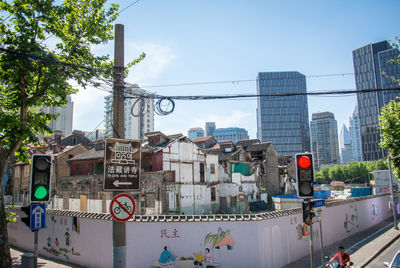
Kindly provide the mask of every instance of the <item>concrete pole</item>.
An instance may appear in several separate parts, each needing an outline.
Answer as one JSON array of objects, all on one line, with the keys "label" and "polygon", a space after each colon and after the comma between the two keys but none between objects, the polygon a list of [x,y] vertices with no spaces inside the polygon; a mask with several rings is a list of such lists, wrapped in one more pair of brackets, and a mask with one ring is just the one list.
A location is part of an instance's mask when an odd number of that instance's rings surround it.
[{"label": "concrete pole", "polygon": [[389,155],[388,160],[389,171],[390,183],[390,188],[392,200],[392,207],[394,224],[394,228],[395,230],[399,230],[398,226],[397,225],[397,203],[395,200],[393,182],[392,172],[391,165],[391,159],[392,159]]},{"label": "concrete pole", "polygon": [[318,213],[319,218],[320,234],[320,239],[321,255],[321,264],[323,268],[325,264],[324,257],[325,257],[324,254],[323,236],[322,225],[322,210],[319,210]]},{"label": "concrete pole", "polygon": [[34,268],[37,268],[38,250],[38,231],[40,230],[35,230],[34,233]]},{"label": "concrete pole", "polygon": [[[124,26],[121,24],[115,24],[115,35],[114,58],[114,85],[113,108],[113,137],[124,139]],[[126,268],[126,227],[125,222],[118,222],[113,220],[112,228],[113,230],[113,268]],[[117,196],[116,192],[113,196]]]},{"label": "concrete pole", "polygon": [[311,219],[311,222],[309,226],[310,226],[310,262],[311,266],[309,267],[314,268],[315,268],[314,258],[314,254],[313,239],[313,224]]}]

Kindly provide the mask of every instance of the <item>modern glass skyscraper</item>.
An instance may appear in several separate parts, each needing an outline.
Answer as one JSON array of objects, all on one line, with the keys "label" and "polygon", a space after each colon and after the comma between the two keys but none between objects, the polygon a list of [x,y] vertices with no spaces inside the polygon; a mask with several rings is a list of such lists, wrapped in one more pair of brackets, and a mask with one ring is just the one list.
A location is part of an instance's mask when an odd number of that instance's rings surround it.
[{"label": "modern glass skyscraper", "polygon": [[340,162],[343,163],[348,163],[353,161],[352,145],[351,144],[350,132],[349,131],[345,124],[343,124],[339,137]]},{"label": "modern glass skyscraper", "polygon": [[236,143],[240,140],[244,140],[249,139],[248,133],[246,129],[242,128],[233,127],[229,128],[218,128],[214,130],[213,135],[214,137],[218,142],[223,141],[228,141],[230,140],[234,142],[232,143]]},{"label": "modern glass skyscraper", "polygon": [[[272,142],[280,156],[287,155],[293,156],[297,153],[310,151],[310,137],[307,95],[298,95],[296,96],[271,96],[259,97],[257,101],[257,136],[263,142]],[[257,78],[257,94],[307,93],[305,75],[298,72],[259,72]]]},{"label": "modern glass skyscraper", "polygon": [[[387,62],[391,59],[395,59],[399,54],[399,50],[393,47],[386,41],[376,43],[367,45],[353,51],[353,58],[356,86],[358,92],[367,89],[376,89],[395,88],[399,86],[389,78],[381,73],[384,72],[390,76],[400,77],[400,66]],[[364,161],[374,161],[383,158],[386,154],[383,149],[379,147],[380,137],[380,132],[378,128],[378,118],[381,108],[388,103],[388,101],[400,95],[400,91],[389,92],[379,91],[366,93],[358,93],[357,96],[359,112],[362,152]]]},{"label": "modern glass skyscraper", "polygon": [[204,130],[200,127],[196,127],[194,128],[190,128],[188,131],[188,138],[192,140],[193,140],[199,137],[204,137]]},{"label": "modern glass skyscraper", "polygon": [[205,129],[205,133],[206,131],[205,135],[208,136],[213,136],[214,134],[214,132],[216,128],[216,123],[214,122],[206,122]]},{"label": "modern glass skyscraper", "polygon": [[358,110],[358,106],[356,106],[354,110],[352,115],[349,120],[349,128],[351,140],[352,149],[353,157],[353,161],[357,162],[362,161],[362,152],[361,141],[360,128]]},{"label": "modern glass skyscraper", "polygon": [[330,112],[323,112],[321,113],[316,113],[312,114],[311,129],[312,150],[314,155],[314,163],[317,168],[319,168],[323,165],[330,164],[340,164],[339,156],[338,135],[337,122],[334,117],[334,114]]}]

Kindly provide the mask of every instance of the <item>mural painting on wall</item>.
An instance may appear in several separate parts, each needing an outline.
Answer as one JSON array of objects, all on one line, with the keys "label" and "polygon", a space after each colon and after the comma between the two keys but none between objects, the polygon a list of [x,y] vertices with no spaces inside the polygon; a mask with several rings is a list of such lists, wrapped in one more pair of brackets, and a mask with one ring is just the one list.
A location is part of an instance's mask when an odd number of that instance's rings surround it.
[{"label": "mural painting on wall", "polygon": [[376,203],[378,202],[372,202],[370,208],[370,213],[372,221],[374,222],[380,219],[380,208],[378,204]]},{"label": "mural painting on wall", "polygon": [[[172,267],[215,267],[216,264],[219,268],[221,265],[214,262],[214,258],[213,251],[218,250],[226,246],[226,250],[232,250],[235,242],[230,230],[224,230],[219,227],[217,233],[209,233],[205,235],[204,241],[201,241],[199,251],[194,252],[192,256],[180,256],[173,251],[167,244],[163,249],[157,261],[154,261],[154,266],[150,267],[163,267],[167,266]],[[174,228],[170,229],[162,228],[160,234],[160,238],[165,239],[174,239],[180,237],[178,230]]]},{"label": "mural painting on wall", "polygon": [[345,232],[350,232],[358,228],[359,226],[359,224],[358,219],[359,221],[357,206],[356,204],[350,204],[348,208],[347,208],[345,212],[344,229],[347,231]]},{"label": "mural painting on wall", "polygon": [[[70,229],[68,222],[68,218],[60,218],[59,223],[56,227],[57,221],[54,216],[51,216],[52,230],[52,234],[47,237],[47,245],[43,247],[44,250],[51,254],[55,256],[63,256],[67,259],[69,259],[71,255],[80,256],[79,251],[73,247],[71,237],[71,230],[75,232],[79,234],[79,220],[75,217],[73,217],[72,222],[72,228]],[[60,227],[65,230],[63,237],[55,237],[54,232],[55,226],[58,230]]]},{"label": "mural painting on wall", "polygon": [[[297,216],[294,216],[290,218],[290,224],[292,225],[296,225],[297,240],[309,240],[310,238],[310,226],[306,224],[302,223],[302,220],[297,220]],[[313,238],[317,238],[319,237],[319,233],[318,230],[314,229],[313,232]],[[312,221],[313,223],[314,224],[318,222],[318,221],[317,217],[314,217]],[[299,222],[299,224],[296,223]]]}]

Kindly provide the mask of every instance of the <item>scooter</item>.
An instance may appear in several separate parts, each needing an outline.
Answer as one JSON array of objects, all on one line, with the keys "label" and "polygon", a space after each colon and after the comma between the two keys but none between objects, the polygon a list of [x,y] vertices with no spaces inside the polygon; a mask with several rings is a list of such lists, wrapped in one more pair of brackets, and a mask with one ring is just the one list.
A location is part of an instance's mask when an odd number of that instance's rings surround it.
[{"label": "scooter", "polygon": [[[328,267],[331,268],[338,268],[339,266],[340,265],[336,262],[332,262],[334,263],[330,263]],[[331,258],[329,256],[325,256],[325,260],[327,261],[327,264]],[[350,267],[348,268],[354,268],[354,266],[353,262],[350,262]]]}]

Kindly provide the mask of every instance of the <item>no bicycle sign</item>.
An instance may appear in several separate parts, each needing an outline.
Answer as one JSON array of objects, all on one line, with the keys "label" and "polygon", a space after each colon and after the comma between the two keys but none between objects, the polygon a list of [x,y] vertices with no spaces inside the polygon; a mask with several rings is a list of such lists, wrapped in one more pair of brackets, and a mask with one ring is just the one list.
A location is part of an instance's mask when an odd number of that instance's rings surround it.
[{"label": "no bicycle sign", "polygon": [[117,221],[123,222],[128,220],[133,216],[135,209],[135,203],[132,197],[127,194],[120,194],[116,196],[115,196],[111,202],[110,205],[110,212],[113,218]]}]

